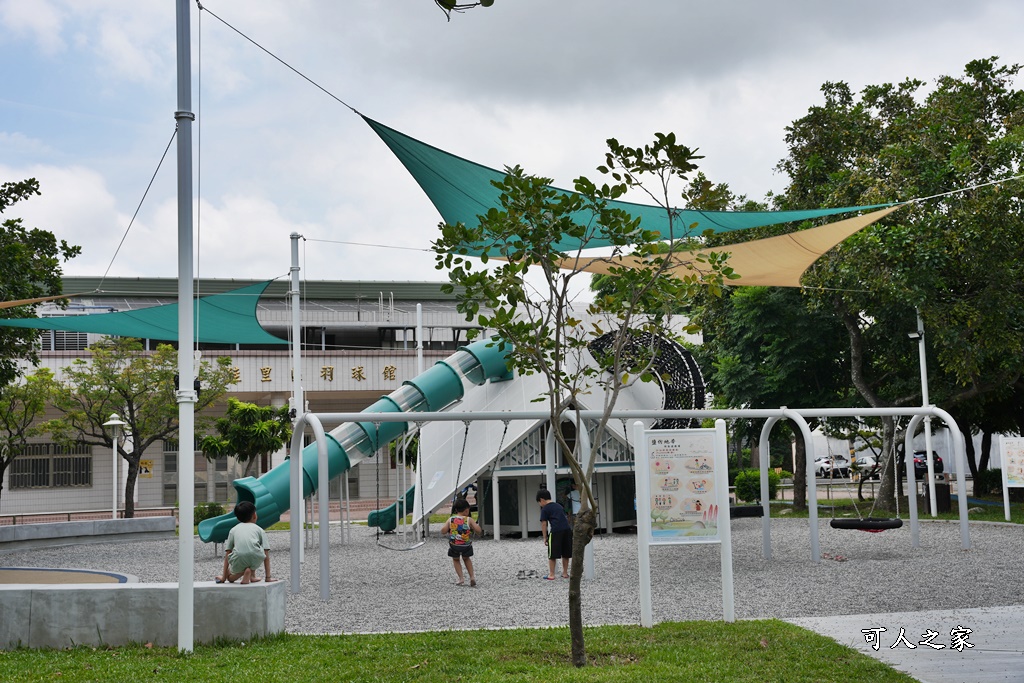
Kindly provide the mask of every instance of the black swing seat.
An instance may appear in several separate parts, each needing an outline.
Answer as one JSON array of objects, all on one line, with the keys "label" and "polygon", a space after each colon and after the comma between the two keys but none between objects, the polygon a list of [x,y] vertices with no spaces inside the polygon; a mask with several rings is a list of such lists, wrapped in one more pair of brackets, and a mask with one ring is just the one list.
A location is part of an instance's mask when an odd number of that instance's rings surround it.
[{"label": "black swing seat", "polygon": [[846,529],[876,532],[903,527],[903,520],[899,518],[872,518],[833,518],[830,523],[831,527],[837,529]]},{"label": "black swing seat", "polygon": [[763,517],[763,507],[760,505],[738,505],[736,506],[730,506],[730,518],[758,518]]}]

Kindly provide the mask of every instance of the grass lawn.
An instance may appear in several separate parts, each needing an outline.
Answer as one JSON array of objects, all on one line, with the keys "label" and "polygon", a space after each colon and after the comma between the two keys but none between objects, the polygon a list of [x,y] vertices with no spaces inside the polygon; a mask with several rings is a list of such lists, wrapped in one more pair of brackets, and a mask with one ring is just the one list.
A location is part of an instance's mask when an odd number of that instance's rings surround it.
[{"label": "grass lawn", "polygon": [[570,645],[568,628],[334,636],[306,636],[286,635],[251,642],[197,647],[193,654],[181,655],[173,648],[148,648],[141,646],[112,649],[79,648],[65,651],[18,650],[0,654],[0,671],[5,681],[235,681],[247,679],[273,681],[503,681],[583,682],[628,681],[832,682],[869,681],[880,683],[915,680],[867,656],[827,638],[778,620],[753,621],[663,623],[650,630],[635,626],[606,626],[586,629],[587,652],[592,666],[576,670],[569,662]]},{"label": "grass lawn", "polygon": [[[835,517],[847,517],[868,516],[872,506],[872,500],[858,501],[855,506],[852,500],[842,498],[834,499],[819,498],[819,519],[833,516],[833,506]],[[978,510],[969,514],[969,521],[1006,522],[1002,500],[993,500],[987,502],[998,502],[998,505],[977,505],[969,503],[968,508]],[[796,511],[791,503],[778,503],[772,502],[771,507],[773,517],[808,517],[807,511]],[[1024,524],[1024,503],[1010,503],[1011,523]],[[954,501],[949,513],[940,513],[933,519],[949,520],[959,520],[958,504]],[[899,517],[905,520],[909,520],[908,500],[904,497],[900,500]],[[932,519],[927,506],[918,504],[918,519],[923,521]],[[877,509],[870,515],[874,517],[895,517],[893,513]]]}]

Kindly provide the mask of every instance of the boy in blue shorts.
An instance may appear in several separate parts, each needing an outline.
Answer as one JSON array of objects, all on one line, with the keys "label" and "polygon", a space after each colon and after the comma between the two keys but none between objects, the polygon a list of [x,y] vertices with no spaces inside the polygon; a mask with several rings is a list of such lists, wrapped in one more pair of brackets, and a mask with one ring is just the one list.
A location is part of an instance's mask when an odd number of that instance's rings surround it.
[{"label": "boy in blue shorts", "polygon": [[449,546],[448,555],[453,561],[454,568],[458,578],[456,585],[461,586],[465,585],[463,572],[460,557],[469,575],[471,587],[476,587],[476,582],[472,560],[473,552],[471,533],[482,534],[482,529],[470,515],[470,506],[466,498],[458,498],[453,505],[453,514],[442,527],[441,534],[449,534]]},{"label": "boy in blue shorts", "polygon": [[555,580],[557,558],[562,557],[562,578],[569,578],[570,561],[572,556],[572,531],[563,507],[552,500],[551,493],[545,489],[540,489],[535,496],[541,508],[540,516],[542,535],[546,545],[549,568],[549,572],[545,579],[551,581]]}]

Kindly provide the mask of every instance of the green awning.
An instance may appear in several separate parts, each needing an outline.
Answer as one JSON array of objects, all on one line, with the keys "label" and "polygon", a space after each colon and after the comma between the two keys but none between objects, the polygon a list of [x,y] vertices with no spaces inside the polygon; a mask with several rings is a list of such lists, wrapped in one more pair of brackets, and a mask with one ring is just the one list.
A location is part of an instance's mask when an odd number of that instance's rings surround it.
[{"label": "green awning", "polygon": [[[364,116],[364,120],[379,136],[408,170],[448,224],[462,223],[468,227],[478,226],[479,218],[491,208],[500,208],[499,191],[491,182],[505,180],[505,173],[456,156],[408,136]],[[778,211],[750,212],[678,210],[678,225],[689,226],[696,223],[696,229],[687,229],[687,234],[699,234],[708,229],[717,233],[812,219],[840,214],[886,207],[893,204],[795,211]],[[667,213],[662,207],[612,200],[609,204],[641,218],[643,229],[659,232],[666,240],[670,234]],[[601,238],[601,226],[594,226],[591,238],[586,239],[586,248],[607,247],[611,241]],[[573,239],[564,239],[552,246],[561,251],[575,251],[581,247],[582,241]],[[581,226],[593,224],[592,216],[581,213],[574,221]],[[568,194],[576,194],[567,190],[559,190]]]},{"label": "green awning", "polygon": [[[256,306],[261,295],[271,282],[267,281],[224,293],[198,298],[194,307],[196,341],[204,343],[278,345],[287,345],[288,341],[269,334],[259,324],[256,317]],[[127,311],[100,314],[20,319],[0,319],[0,326],[90,333],[143,339],[178,340],[178,303]]]}]

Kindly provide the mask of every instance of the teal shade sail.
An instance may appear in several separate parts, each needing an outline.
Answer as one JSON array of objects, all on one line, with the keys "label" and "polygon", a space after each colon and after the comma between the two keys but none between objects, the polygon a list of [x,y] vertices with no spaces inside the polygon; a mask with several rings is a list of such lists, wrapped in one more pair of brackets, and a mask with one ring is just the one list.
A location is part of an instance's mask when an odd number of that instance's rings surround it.
[{"label": "teal shade sail", "polygon": [[[287,345],[288,341],[270,334],[259,325],[256,315],[257,301],[271,281],[266,281],[235,290],[199,298],[195,301],[194,312],[196,341],[206,343],[275,345]],[[99,314],[19,319],[0,319],[0,326],[90,333],[143,339],[178,340],[178,303],[127,311]]]},{"label": "teal shade sail", "polygon": [[[471,229],[479,224],[479,216],[487,213],[490,208],[500,208],[500,191],[491,183],[504,180],[505,173],[462,158],[422,142],[364,116],[364,120],[378,135],[407,169],[448,224],[462,223]],[[756,212],[676,210],[676,237],[701,233],[709,229],[717,233],[819,218],[829,216],[886,207],[891,204],[794,211],[760,211]],[[666,240],[670,235],[668,214],[663,207],[612,200],[608,205],[624,210],[635,217],[640,217],[643,229],[657,232]],[[557,250],[565,252],[586,248],[608,247],[612,243],[601,236],[601,225],[595,225],[584,240],[564,238],[553,245]],[[592,214],[581,212],[573,221],[580,225],[590,225],[594,223]],[[483,249],[477,245],[472,250],[479,254]],[[685,235],[679,235],[680,226],[685,226]],[[572,191],[553,188],[568,194],[577,194]]]}]

